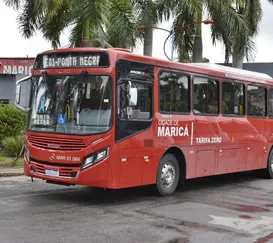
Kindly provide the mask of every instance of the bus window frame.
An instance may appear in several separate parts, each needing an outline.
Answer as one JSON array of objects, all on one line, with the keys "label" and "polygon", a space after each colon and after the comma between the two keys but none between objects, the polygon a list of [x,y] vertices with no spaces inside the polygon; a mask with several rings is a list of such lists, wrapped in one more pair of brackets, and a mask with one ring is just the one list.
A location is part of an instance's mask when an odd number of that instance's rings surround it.
[{"label": "bus window frame", "polygon": [[[221,79],[214,76],[210,77],[209,75],[203,76],[201,74],[199,75],[194,75],[193,73],[192,80],[192,111],[195,116],[204,116],[219,117],[221,114],[220,106],[221,92],[221,87],[220,89],[221,83]],[[209,79],[214,80],[217,82],[218,82],[218,112],[217,114],[203,113],[195,113],[194,110],[194,80],[196,77],[199,78],[205,78]]]},{"label": "bus window frame", "polygon": [[269,93],[271,89],[273,92],[273,86],[269,85],[268,87],[267,85],[267,116],[269,119],[273,119],[273,113],[270,117],[269,114],[269,110],[268,106],[269,102]]},{"label": "bus window frame", "polygon": [[[241,118],[245,118],[247,114],[246,110],[247,94],[246,90],[247,88],[247,83],[246,83],[239,81],[238,82],[234,80],[223,79],[222,81],[221,79],[221,115],[224,117],[232,117]],[[245,113],[244,115],[228,114],[223,114],[222,108],[223,94],[223,84],[224,82],[229,83],[233,83],[242,84],[244,87],[244,107]]]},{"label": "bus window frame", "polygon": [[[111,107],[112,111],[111,118],[111,125],[107,131],[101,133],[87,134],[80,134],[68,133],[70,134],[64,133],[49,132],[43,131],[38,131],[38,133],[47,134],[61,135],[76,136],[82,137],[87,136],[100,135],[105,134],[109,132],[113,129],[114,125],[114,116],[115,118],[114,111],[114,94],[115,96],[114,88],[115,84],[113,75],[111,74],[113,73],[107,73],[105,72],[104,74],[100,73],[88,73],[87,76],[108,76],[111,78],[112,98],[112,102]],[[49,74],[49,75],[54,76],[74,76],[81,75],[78,73],[63,73],[59,74],[57,73]],[[29,120],[31,115],[30,111],[27,116],[26,131],[31,132],[37,132],[30,129],[29,128]],[[37,74],[33,75],[32,74],[31,78],[36,77],[40,77],[43,75]],[[32,100],[33,90],[33,89],[31,89],[31,98]]]},{"label": "bus window frame", "polygon": [[[267,119],[268,117],[268,87],[265,85],[258,84],[254,83],[247,83],[246,88],[247,86],[246,104],[247,104],[246,109],[247,107],[246,112],[246,117],[250,118],[259,119]],[[266,113],[266,115],[261,117],[262,116],[256,116],[248,115],[248,86],[252,86],[265,88],[266,90],[265,94],[266,94],[267,98],[266,96],[265,102],[266,108],[265,107]]]},{"label": "bus window frame", "polygon": [[[191,103],[192,97],[192,79],[191,75],[183,72],[178,71],[180,70],[174,71],[166,69],[160,69],[158,73],[158,93],[158,110],[160,114],[166,114],[183,115],[190,115],[192,110],[192,101]],[[188,90],[189,96],[189,112],[179,112],[165,111],[161,111],[160,106],[160,82],[159,84],[160,78],[160,74],[164,72],[174,73],[177,74],[181,74],[187,77],[188,77],[188,86],[189,92]]]}]

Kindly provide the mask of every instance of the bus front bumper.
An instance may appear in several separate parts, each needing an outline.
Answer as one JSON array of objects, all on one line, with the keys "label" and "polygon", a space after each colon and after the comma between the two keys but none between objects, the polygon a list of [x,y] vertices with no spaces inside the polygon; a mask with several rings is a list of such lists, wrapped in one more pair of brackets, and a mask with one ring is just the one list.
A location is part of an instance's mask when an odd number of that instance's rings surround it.
[{"label": "bus front bumper", "polygon": [[114,188],[109,184],[110,172],[110,168],[106,162],[107,161],[101,161],[101,162],[90,167],[84,170],[81,170],[81,167],[73,167],[65,166],[49,165],[42,163],[38,163],[33,161],[27,162],[25,157],[24,164],[24,174],[29,177],[38,178],[53,183],[67,185],[81,185],[99,187],[110,188]]}]

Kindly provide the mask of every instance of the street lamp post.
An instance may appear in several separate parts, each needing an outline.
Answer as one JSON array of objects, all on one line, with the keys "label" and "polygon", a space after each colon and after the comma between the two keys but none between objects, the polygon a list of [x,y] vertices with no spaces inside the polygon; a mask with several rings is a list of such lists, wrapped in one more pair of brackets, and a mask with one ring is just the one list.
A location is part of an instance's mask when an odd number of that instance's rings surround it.
[{"label": "street lamp post", "polygon": [[174,43],[174,36],[173,37],[172,42],[172,46],[171,59],[167,56],[165,49],[165,46],[167,41],[170,37],[171,36],[176,34],[174,33],[176,33],[185,28],[187,28],[193,25],[198,24],[203,24],[201,23],[207,24],[211,24],[215,22],[212,20],[202,20],[204,21],[195,22],[186,25],[176,30],[174,28],[174,24],[173,22],[172,29],[171,31],[170,31],[166,29],[160,27],[152,26],[140,26],[136,29],[141,30],[143,30],[147,28],[150,28],[162,30],[168,32],[169,34],[167,38],[165,40],[163,50],[164,48],[164,53],[168,60],[171,60],[173,61]]}]

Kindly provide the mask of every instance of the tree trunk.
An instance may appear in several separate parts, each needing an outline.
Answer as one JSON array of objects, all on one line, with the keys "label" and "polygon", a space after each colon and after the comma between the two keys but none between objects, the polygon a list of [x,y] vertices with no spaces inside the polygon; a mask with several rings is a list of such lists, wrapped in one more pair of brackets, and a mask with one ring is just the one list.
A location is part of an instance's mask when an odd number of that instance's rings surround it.
[{"label": "tree trunk", "polygon": [[[194,41],[193,50],[193,60],[192,60],[195,64],[196,62],[201,63],[202,61],[202,53],[203,49],[202,40],[202,24],[200,23],[198,23],[196,27],[196,33]],[[200,10],[198,11],[197,16],[197,21],[200,22],[202,21],[202,5]]]},{"label": "tree trunk", "polygon": [[145,28],[144,35],[144,55],[148,56],[152,56],[153,50],[153,29],[151,29],[147,28],[146,30]]},{"label": "tree trunk", "polygon": [[195,36],[195,38],[193,48],[193,62],[196,63],[201,63],[202,61],[202,48],[203,50],[202,41],[202,37],[200,36]]},{"label": "tree trunk", "polygon": [[90,36],[90,22],[89,18],[84,22],[83,29],[83,34],[81,42],[81,47],[91,47]]},{"label": "tree trunk", "polygon": [[232,66],[232,67],[236,68],[243,69],[243,60],[244,58],[242,57],[238,57],[240,56],[233,55]]},{"label": "tree trunk", "polygon": [[[151,28],[145,28],[144,33],[144,55],[147,56],[152,56],[153,52],[153,29]],[[148,20],[147,20],[145,25],[148,26],[153,26],[153,25],[152,21]]]}]

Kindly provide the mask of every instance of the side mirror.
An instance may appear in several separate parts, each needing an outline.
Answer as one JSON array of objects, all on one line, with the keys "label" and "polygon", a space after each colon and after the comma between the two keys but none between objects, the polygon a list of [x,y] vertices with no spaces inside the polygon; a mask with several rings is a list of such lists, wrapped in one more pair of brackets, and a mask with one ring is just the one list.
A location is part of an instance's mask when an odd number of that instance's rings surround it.
[{"label": "side mirror", "polygon": [[138,92],[137,88],[133,88],[131,87],[131,83],[129,80],[129,106],[136,106],[137,104]]},{"label": "side mirror", "polygon": [[16,84],[15,104],[16,107],[21,110],[25,112],[28,112],[30,109],[31,88],[31,77],[29,76],[27,77],[26,77],[17,81]]},{"label": "side mirror", "polygon": [[137,104],[138,92],[137,88],[130,88],[129,92],[130,96],[129,103],[130,106],[136,106]]}]

